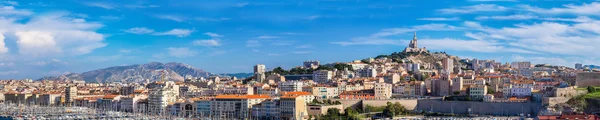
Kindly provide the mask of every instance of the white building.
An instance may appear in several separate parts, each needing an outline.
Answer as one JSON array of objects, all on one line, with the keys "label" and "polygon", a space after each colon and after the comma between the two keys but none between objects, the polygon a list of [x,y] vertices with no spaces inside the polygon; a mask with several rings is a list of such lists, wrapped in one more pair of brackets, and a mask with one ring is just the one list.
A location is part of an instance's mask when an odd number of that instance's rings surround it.
[{"label": "white building", "polygon": [[285,92],[298,92],[302,91],[302,87],[304,87],[304,83],[301,81],[286,81],[284,82],[279,82],[278,87],[280,91]]},{"label": "white building", "polygon": [[513,97],[517,97],[521,98],[524,97],[531,96],[533,88],[511,88],[510,91],[511,96]]},{"label": "white building", "polygon": [[264,64],[258,64],[254,66],[254,73],[256,74],[257,73],[261,74],[265,73],[266,67]]},{"label": "white building", "polygon": [[69,86],[71,87],[67,87],[65,90],[65,103],[69,105],[70,105],[75,101],[73,100],[77,97],[78,93],[78,90],[76,86]]},{"label": "white building", "polygon": [[375,93],[374,95],[375,99],[390,99],[392,96],[392,84],[384,83],[375,83],[373,89]]},{"label": "white building", "polygon": [[337,87],[312,87],[311,91],[314,96],[319,99],[330,99],[338,96],[340,92],[339,91]]},{"label": "white building", "polygon": [[333,77],[333,73],[332,71],[324,70],[320,70],[313,72],[313,81],[319,83],[325,83],[330,81]]},{"label": "white building", "polygon": [[531,63],[528,61],[516,61],[511,63],[511,68],[519,69],[524,68],[531,68]]},{"label": "white building", "polygon": [[377,75],[377,73],[376,69],[370,68],[366,67],[368,68],[359,69],[356,71],[359,77],[376,77]]},{"label": "white building", "polygon": [[472,99],[476,100],[480,100],[484,99],[484,97],[487,93],[487,86],[485,85],[472,85],[468,88],[469,90],[469,94]]},{"label": "white building", "polygon": [[151,89],[149,93],[148,102],[148,110],[150,114],[164,114],[168,111],[166,111],[168,103],[172,102],[176,102],[178,94],[179,86],[177,85],[172,81],[168,81],[161,84],[161,85]]},{"label": "white building", "polygon": [[268,95],[219,95],[215,97],[211,103],[211,116],[215,118],[222,119],[243,119],[250,118],[250,111],[253,106],[254,105],[258,104],[270,98]]}]

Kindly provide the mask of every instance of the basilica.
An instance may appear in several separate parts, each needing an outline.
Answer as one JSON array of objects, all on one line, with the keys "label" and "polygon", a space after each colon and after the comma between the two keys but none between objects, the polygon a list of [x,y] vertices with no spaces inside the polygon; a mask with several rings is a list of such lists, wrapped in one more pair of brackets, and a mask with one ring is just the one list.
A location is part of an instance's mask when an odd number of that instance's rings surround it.
[{"label": "basilica", "polygon": [[426,53],[428,52],[426,48],[425,47],[421,48],[418,48],[417,39],[416,33],[415,31],[414,36],[409,45],[409,46],[406,47],[403,52],[406,53],[411,53],[409,52],[416,53],[422,53],[420,52]]}]

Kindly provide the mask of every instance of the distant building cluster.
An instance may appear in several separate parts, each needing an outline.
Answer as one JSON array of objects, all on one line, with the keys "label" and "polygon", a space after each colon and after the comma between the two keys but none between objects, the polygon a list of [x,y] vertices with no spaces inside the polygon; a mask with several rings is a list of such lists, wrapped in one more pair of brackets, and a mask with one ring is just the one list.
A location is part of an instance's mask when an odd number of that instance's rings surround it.
[{"label": "distant building cluster", "polygon": [[[514,103],[538,102],[547,105],[553,105],[566,102],[564,99],[579,95],[576,87],[600,86],[600,72],[584,71],[582,64],[576,64],[574,68],[555,66],[535,66],[527,61],[522,61],[503,64],[494,60],[464,59],[448,56],[433,62],[412,61],[406,58],[400,59],[387,57],[371,58],[364,62],[360,60],[321,65],[320,61],[304,61],[299,68],[311,71],[304,74],[280,74],[269,72],[265,64],[258,64],[254,66],[252,77],[245,79],[239,79],[232,77],[211,76],[206,78],[186,77],[185,81],[146,81],[142,83],[89,83],[78,80],[56,81],[42,80],[38,81],[26,80],[1,80],[0,85],[1,101],[8,103],[57,106],[80,106],[108,110],[157,115],[168,115],[201,118],[228,119],[240,119],[251,118],[255,119],[270,118],[293,120],[307,119],[311,116],[324,115],[329,107],[342,109],[349,107],[344,104],[328,105],[317,103],[324,100],[385,100],[434,98],[449,101],[464,101]],[[412,53],[437,54],[430,53],[424,48],[417,48],[416,32],[408,47],[404,49],[404,53]],[[332,69],[316,69],[321,66],[328,66]],[[339,68],[341,64],[346,68]]]}]

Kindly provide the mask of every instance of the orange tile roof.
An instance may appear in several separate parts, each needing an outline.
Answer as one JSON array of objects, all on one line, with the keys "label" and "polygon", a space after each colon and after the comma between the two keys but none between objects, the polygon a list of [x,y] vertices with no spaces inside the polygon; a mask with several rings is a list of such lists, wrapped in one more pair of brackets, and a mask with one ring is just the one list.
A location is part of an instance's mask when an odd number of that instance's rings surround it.
[{"label": "orange tile roof", "polygon": [[218,95],[214,98],[217,99],[262,99],[260,98],[264,99],[271,98],[267,95]]},{"label": "orange tile roof", "polygon": [[313,95],[309,92],[284,92],[283,96],[284,95]]},{"label": "orange tile roof", "polygon": [[106,95],[102,98],[105,99],[114,99],[116,97],[121,96],[119,95]]}]

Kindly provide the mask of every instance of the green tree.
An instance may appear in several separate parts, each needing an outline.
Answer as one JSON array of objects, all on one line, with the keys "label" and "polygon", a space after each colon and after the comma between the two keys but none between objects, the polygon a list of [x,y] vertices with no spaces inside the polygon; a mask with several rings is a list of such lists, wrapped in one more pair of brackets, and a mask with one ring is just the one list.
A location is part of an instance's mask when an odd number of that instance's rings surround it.
[{"label": "green tree", "polygon": [[327,113],[324,117],[323,115],[323,119],[329,120],[338,119],[339,119],[340,113],[340,109],[336,108],[329,108],[327,111]]},{"label": "green tree", "polygon": [[333,70],[334,68],[327,66],[321,65],[315,70]]},{"label": "green tree", "polygon": [[492,88],[488,87],[487,90],[487,94],[494,94],[495,92]]},{"label": "green tree", "polygon": [[344,110],[345,114],[346,117],[350,120],[359,120],[358,113],[359,115],[359,112],[350,107],[349,107]]},{"label": "green tree", "polygon": [[312,102],[314,104],[322,104],[319,100],[315,99],[313,99]]},{"label": "green tree", "polygon": [[387,104],[384,110],[383,111],[384,116],[389,117],[393,117],[397,115],[396,112],[397,114],[397,110],[394,106],[393,108],[393,103],[389,102],[387,102]]},{"label": "green tree", "polygon": [[588,93],[592,93],[597,92],[595,88],[591,86],[588,86],[587,89]]},{"label": "green tree", "polygon": [[454,91],[453,94],[455,95],[459,95],[460,93],[460,91]]},{"label": "green tree", "polygon": [[287,74],[287,71],[280,67],[278,67],[274,68],[271,72],[271,73],[275,73],[283,75]]},{"label": "green tree", "polygon": [[338,105],[343,104],[339,101],[334,101],[336,102],[333,104]]}]

